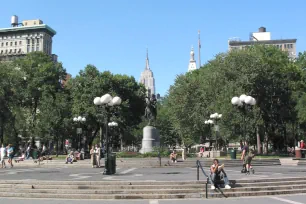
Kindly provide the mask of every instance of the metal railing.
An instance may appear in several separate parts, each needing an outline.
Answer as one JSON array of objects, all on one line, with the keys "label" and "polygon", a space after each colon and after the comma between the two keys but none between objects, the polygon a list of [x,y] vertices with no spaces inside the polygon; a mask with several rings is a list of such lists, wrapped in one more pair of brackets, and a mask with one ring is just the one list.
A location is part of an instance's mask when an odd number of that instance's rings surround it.
[{"label": "metal railing", "polygon": [[[215,185],[215,183],[211,180],[209,175],[206,174],[202,166],[200,161],[198,160],[196,161],[197,171],[197,181],[199,181],[200,177],[199,179],[200,175],[199,175],[200,173],[199,172],[200,168],[202,172],[206,178],[207,182],[206,180],[205,188],[206,194],[206,200],[208,197],[208,187],[209,179],[211,183],[211,185]],[[227,198],[227,197],[220,188],[221,187],[217,186],[218,189],[221,194],[226,198]]]},{"label": "metal railing", "polygon": [[[208,189],[209,177],[205,172],[202,166],[200,161],[198,160],[196,161],[197,171],[197,180],[198,182],[200,178],[198,177],[200,177],[199,173],[200,167],[202,171],[202,172],[206,178],[207,181],[206,182],[205,186],[206,194],[206,198],[208,198]],[[212,185],[214,185],[213,182]]]}]

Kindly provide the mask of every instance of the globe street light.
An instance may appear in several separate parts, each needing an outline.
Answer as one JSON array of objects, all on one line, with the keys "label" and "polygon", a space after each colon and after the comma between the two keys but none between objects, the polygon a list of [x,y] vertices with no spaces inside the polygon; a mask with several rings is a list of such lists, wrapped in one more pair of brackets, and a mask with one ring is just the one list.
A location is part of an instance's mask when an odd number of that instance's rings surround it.
[{"label": "globe street light", "polygon": [[222,114],[216,113],[213,114],[212,115],[211,113],[210,118],[214,120],[214,124],[216,135],[215,149],[218,149],[218,133],[219,131],[218,120],[220,120],[222,116]]},{"label": "globe street light", "polygon": [[74,116],[73,121],[78,124],[77,133],[77,149],[81,148],[81,139],[82,131],[81,124],[86,122],[86,118],[81,116],[77,116],[79,117],[75,117]]},{"label": "globe street light", "polygon": [[214,121],[209,119],[210,120],[207,120],[204,122],[207,126],[208,124],[209,130],[209,139],[210,137],[209,146],[210,149],[211,145],[211,128],[214,124]]},{"label": "globe street light", "polygon": [[[122,101],[120,97],[116,96],[117,97],[113,97],[109,94],[106,94],[101,97],[96,97],[94,100],[94,104],[99,107],[103,107],[106,114],[104,118],[105,119],[104,124],[105,122],[105,127],[106,145],[105,166],[104,173],[102,173],[106,175],[110,175],[112,174],[111,167],[109,164],[110,163],[109,160],[109,144],[108,131],[109,111],[109,107],[115,106],[119,106],[120,105]],[[101,123],[103,123],[103,120],[100,120],[100,145],[102,148],[102,128]],[[99,109],[101,114],[99,115],[102,115],[102,109]]]},{"label": "globe street light", "polygon": [[243,137],[245,142],[246,140],[246,118],[247,112],[252,106],[256,105],[256,101],[252,96],[248,96],[244,94],[243,94],[239,97],[234,96],[231,100],[232,105],[236,106],[242,112],[243,120],[243,127],[244,125],[243,132]]}]

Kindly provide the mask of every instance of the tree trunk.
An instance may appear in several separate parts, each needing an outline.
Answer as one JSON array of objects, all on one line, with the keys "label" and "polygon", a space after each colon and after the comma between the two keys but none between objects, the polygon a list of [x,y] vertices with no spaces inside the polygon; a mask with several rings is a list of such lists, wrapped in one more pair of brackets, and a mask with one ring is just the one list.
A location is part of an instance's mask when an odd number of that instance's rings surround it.
[{"label": "tree trunk", "polygon": [[265,135],[264,139],[265,137],[264,142],[264,154],[268,154],[268,134],[269,133],[265,132]]},{"label": "tree trunk", "polygon": [[0,143],[3,144],[4,140],[4,121],[2,117],[0,117]]},{"label": "tree trunk", "polygon": [[59,153],[59,142],[58,133],[56,133],[56,138],[55,136],[56,142],[56,157],[58,157]]},{"label": "tree trunk", "polygon": [[260,137],[259,128],[257,125],[256,129],[257,143],[257,153],[260,154],[262,153],[261,148],[261,144]]}]

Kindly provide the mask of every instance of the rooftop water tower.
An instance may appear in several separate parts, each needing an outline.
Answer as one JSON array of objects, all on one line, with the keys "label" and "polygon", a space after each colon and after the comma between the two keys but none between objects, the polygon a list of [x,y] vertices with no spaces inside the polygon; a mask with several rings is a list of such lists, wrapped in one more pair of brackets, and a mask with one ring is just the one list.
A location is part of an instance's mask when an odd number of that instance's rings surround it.
[{"label": "rooftop water tower", "polygon": [[14,27],[18,27],[18,16],[14,15],[11,17],[11,26]]}]

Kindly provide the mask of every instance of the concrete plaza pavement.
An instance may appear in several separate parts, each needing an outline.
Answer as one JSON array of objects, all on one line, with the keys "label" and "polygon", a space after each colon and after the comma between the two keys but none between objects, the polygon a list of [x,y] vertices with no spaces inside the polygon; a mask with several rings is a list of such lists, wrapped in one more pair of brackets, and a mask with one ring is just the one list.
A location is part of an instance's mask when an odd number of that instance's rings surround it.
[{"label": "concrete plaza pavement", "polygon": [[10,204],[12,203],[17,204],[201,204],[205,203],[210,204],[221,204],[225,203],[230,204],[244,203],[249,204],[259,204],[257,203],[266,204],[287,204],[285,203],[294,204],[306,204],[306,195],[286,195],[284,196],[274,196],[256,197],[238,198],[216,199],[199,199],[177,200],[74,200],[52,199],[53,200],[47,199],[26,199],[18,198],[20,199],[12,198],[0,198],[0,204]]},{"label": "concrete plaza pavement", "polygon": [[[65,165],[56,168],[26,167],[19,167],[17,163],[13,168],[0,169],[0,180],[40,180],[67,181],[71,180],[90,181],[105,181],[109,180],[128,181],[167,181],[196,180],[196,168],[185,167],[179,168],[117,168],[117,173],[113,175],[103,175],[103,168],[69,168]],[[296,177],[306,177],[306,168],[302,166],[261,166],[259,167],[255,167],[255,174],[247,175],[240,173],[241,167],[229,167],[225,169],[230,180],[243,179],[256,179],[273,178]],[[206,179],[200,170],[200,180]],[[206,168],[204,170],[208,173],[210,169]]]}]

